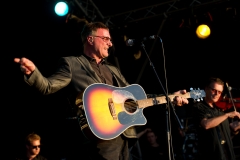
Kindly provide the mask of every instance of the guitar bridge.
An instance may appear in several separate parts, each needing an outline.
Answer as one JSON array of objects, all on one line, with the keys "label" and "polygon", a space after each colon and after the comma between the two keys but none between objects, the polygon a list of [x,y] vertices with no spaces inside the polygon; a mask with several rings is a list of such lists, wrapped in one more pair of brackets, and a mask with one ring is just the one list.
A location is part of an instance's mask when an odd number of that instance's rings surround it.
[{"label": "guitar bridge", "polygon": [[108,104],[111,115],[113,118],[114,121],[115,119],[116,121],[117,117],[115,110],[114,104],[111,97],[110,99],[109,97],[108,102]]}]

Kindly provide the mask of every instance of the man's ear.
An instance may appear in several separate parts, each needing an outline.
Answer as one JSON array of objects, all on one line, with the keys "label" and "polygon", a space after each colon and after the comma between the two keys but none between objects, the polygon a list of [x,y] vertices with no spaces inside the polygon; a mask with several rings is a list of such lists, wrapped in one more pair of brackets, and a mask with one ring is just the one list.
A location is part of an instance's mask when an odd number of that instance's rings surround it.
[{"label": "man's ear", "polygon": [[93,42],[93,37],[88,37],[87,39],[90,44],[94,43]]}]

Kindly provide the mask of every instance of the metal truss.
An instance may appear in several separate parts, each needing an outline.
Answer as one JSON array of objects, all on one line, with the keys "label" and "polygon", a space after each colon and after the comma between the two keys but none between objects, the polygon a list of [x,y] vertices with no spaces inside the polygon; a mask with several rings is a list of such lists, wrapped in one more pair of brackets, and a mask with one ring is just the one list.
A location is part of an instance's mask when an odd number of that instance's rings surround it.
[{"label": "metal truss", "polygon": [[73,0],[78,7],[79,7],[86,17],[92,21],[96,21],[94,20],[99,19],[104,20],[105,18],[102,14],[98,8],[92,0]]},{"label": "metal truss", "polygon": [[113,15],[105,16],[101,13],[99,9],[94,3],[92,0],[73,0],[76,4],[78,6],[88,19],[92,20],[90,21],[100,20],[106,23],[107,25],[112,26],[118,26],[124,24],[135,22],[157,17],[162,16],[166,17],[175,13],[189,9],[193,9],[205,7],[211,5],[220,4],[224,2],[228,2],[231,0],[168,0],[164,2],[149,6],[132,10],[126,12],[120,13]]},{"label": "metal truss", "polygon": [[145,20],[150,18],[154,18],[159,16],[163,16],[166,17],[169,15],[183,11],[189,9],[195,9],[201,7],[205,7],[203,6],[218,4],[222,2],[226,2],[229,0],[193,0],[189,1],[183,0],[172,0],[164,3],[161,3],[150,6],[143,8],[141,8],[118,14],[105,17],[105,19],[108,21],[106,22],[111,21],[112,24],[117,24],[117,22],[131,23],[134,22]]}]

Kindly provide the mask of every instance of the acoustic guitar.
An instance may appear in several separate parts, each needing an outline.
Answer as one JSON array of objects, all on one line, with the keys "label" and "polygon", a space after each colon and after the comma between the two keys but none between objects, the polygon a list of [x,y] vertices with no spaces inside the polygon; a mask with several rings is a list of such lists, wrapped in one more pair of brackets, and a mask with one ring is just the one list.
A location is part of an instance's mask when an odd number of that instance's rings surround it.
[{"label": "acoustic guitar", "polygon": [[[137,84],[133,84],[125,87],[117,87],[101,83],[94,83],[86,88],[82,94],[77,97],[76,103],[80,104],[81,103],[86,116],[87,124],[93,134],[97,137],[104,140],[109,140],[114,138],[118,136],[131,126],[141,125],[145,125],[147,121],[143,113],[143,109],[147,107],[162,104],[167,103],[166,97],[162,96],[154,98],[148,98],[144,90],[141,86]],[[205,92],[199,89],[195,90],[191,89],[191,91],[184,94],[177,95],[186,98],[192,98],[198,101],[204,97],[205,97]],[[173,101],[173,100],[176,95],[169,95],[169,101]],[[86,127],[81,128],[87,128]]]}]

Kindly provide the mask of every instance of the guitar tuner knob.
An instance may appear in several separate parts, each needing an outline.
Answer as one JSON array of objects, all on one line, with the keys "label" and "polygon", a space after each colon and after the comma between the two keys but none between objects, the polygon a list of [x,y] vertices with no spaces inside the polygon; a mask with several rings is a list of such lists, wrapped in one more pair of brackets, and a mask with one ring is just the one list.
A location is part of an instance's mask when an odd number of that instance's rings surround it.
[{"label": "guitar tuner knob", "polygon": [[190,88],[191,92],[193,89],[194,88]]},{"label": "guitar tuner knob", "polygon": [[200,90],[200,88],[197,89]]},{"label": "guitar tuner knob", "polygon": [[197,99],[198,103],[200,100],[201,99]]}]

